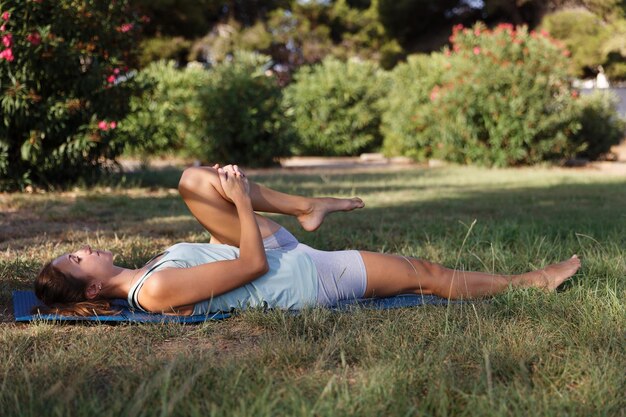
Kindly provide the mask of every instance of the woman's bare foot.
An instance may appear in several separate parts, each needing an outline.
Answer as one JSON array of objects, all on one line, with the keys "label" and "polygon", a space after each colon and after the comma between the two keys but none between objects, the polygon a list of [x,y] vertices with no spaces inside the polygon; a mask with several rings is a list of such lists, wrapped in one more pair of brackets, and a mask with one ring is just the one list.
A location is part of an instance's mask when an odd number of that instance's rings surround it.
[{"label": "woman's bare foot", "polygon": [[360,198],[356,197],[348,199],[328,198],[316,198],[310,207],[307,211],[297,216],[298,220],[303,228],[308,231],[313,231],[319,228],[327,214],[338,211],[349,211],[364,207],[364,203]]},{"label": "woman's bare foot", "polygon": [[575,254],[569,259],[562,262],[550,265],[542,269],[524,274],[520,275],[520,280],[523,286],[526,286],[540,288],[548,290],[554,290],[565,281],[569,278],[574,275],[581,265],[580,259]]}]

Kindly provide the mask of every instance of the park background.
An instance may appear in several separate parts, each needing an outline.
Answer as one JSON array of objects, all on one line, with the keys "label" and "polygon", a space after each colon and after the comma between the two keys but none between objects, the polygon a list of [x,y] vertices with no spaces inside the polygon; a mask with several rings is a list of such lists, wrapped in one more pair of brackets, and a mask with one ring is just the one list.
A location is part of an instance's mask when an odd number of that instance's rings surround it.
[{"label": "park background", "polygon": [[2,1],[0,71],[2,122],[0,126],[0,188],[6,190],[61,187],[94,180],[100,173],[114,170],[119,157],[177,157],[201,162],[234,161],[246,166],[270,166],[291,155],[351,156],[374,152],[421,161],[433,160],[501,167],[611,158],[610,148],[623,138],[624,125],[617,111],[620,97],[605,91],[588,94],[595,78],[605,88],[608,80],[616,86],[626,78],[626,22],[624,2],[616,0],[544,1],[520,0],[420,0],[397,2],[385,0],[294,1],[130,0],[112,2],[68,1]]},{"label": "park background", "polygon": [[[626,184],[621,163],[615,147],[625,136],[618,95],[626,77],[626,4],[617,0],[413,0],[261,1],[121,0],[107,2],[80,0],[0,0],[0,408],[5,416],[74,415],[374,415],[621,416],[625,415],[626,219]],[[210,238],[186,209],[175,189],[182,170],[192,163],[236,162],[247,167],[253,180],[285,192],[314,196],[362,196],[368,209],[329,217],[318,233],[304,233],[294,219],[273,215],[304,243],[327,250],[355,248],[414,256],[462,269],[518,273],[580,254],[584,267],[558,294],[519,289],[483,302],[405,310],[338,313],[318,308],[295,315],[279,311],[246,311],[226,321],[195,326],[14,324],[10,291],[29,288],[43,262],[84,245],[112,250],[118,265],[136,269],[165,247],[181,241],[206,242]],[[374,152],[415,164],[359,165],[357,169],[284,169],[279,165],[300,156],[351,157]],[[614,89],[601,89],[606,79]]]}]

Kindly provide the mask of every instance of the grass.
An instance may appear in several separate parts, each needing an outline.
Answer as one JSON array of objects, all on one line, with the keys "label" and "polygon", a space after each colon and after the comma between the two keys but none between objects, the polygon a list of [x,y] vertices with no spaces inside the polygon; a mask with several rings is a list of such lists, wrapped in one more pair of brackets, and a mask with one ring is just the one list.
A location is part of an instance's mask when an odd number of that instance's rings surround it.
[{"label": "grass", "polygon": [[3,416],[214,416],[287,415],[310,416],[452,415],[527,416],[625,416],[626,322],[626,179],[587,171],[548,169],[489,170],[453,167],[364,173],[257,174],[255,180],[284,191],[312,195],[359,195],[368,203],[365,211],[333,215],[314,235],[301,231],[293,219],[273,215],[303,242],[324,249],[358,248],[416,256],[460,268],[517,273],[579,254],[584,265],[563,291],[551,294],[530,290],[512,291],[485,302],[444,307],[338,313],[316,308],[294,316],[280,311],[248,311],[228,320],[197,325],[87,325],[13,324],[10,306],[10,290],[30,288],[32,278],[44,261],[86,243],[113,251],[120,266],[138,267],[160,250],[178,241],[206,242],[208,234],[194,221],[175,191],[178,170],[114,178],[107,186],[57,193],[0,195],[0,304],[0,409]]}]

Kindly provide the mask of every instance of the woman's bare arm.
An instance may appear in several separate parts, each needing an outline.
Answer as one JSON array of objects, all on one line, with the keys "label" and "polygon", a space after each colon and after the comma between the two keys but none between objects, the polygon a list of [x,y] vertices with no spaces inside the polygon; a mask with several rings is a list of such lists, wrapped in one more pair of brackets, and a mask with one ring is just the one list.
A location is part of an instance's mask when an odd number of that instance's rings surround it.
[{"label": "woman's bare arm", "polygon": [[240,237],[240,255],[237,259],[210,263],[188,268],[173,268],[157,271],[146,283],[139,296],[139,303],[148,310],[156,312],[172,310],[178,306],[189,305],[228,292],[254,280],[268,271],[268,265],[260,233],[249,196],[249,188],[247,180],[238,170],[226,171],[219,169],[219,175],[224,191],[236,206],[241,228]]}]

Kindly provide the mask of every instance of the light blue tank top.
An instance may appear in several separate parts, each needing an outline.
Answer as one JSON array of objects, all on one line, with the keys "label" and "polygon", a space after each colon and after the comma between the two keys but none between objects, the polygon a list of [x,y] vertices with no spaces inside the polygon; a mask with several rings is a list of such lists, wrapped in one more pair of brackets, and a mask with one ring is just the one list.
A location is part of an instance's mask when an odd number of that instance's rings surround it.
[{"label": "light blue tank top", "polygon": [[[206,301],[195,304],[192,315],[203,315],[212,312],[263,306],[274,308],[299,310],[307,306],[313,306],[317,299],[318,282],[316,268],[309,256],[303,252],[268,249],[266,253],[269,271],[252,282]],[[156,271],[167,268],[186,268],[217,261],[237,259],[239,255],[239,249],[230,245],[199,243],[178,243],[168,248],[161,259],[146,272],[131,288],[128,295],[128,302],[131,307],[145,311],[138,302],[138,294],[146,280]]]}]

